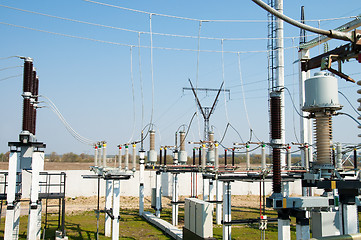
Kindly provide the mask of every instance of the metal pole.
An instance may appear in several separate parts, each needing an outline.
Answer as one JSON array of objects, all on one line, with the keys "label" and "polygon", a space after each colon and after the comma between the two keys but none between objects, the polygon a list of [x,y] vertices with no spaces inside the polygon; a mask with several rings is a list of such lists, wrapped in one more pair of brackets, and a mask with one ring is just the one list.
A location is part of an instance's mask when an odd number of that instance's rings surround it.
[{"label": "metal pole", "polygon": [[156,209],[155,216],[159,218],[160,217],[161,205],[161,174],[158,170],[156,173]]},{"label": "metal pole", "polygon": [[[112,180],[106,180],[106,187],[105,210],[108,211],[108,210],[110,211],[112,207],[113,186],[113,184]],[[111,227],[112,221],[110,217],[106,212],[105,214],[105,236],[107,237],[111,237]]]},{"label": "metal pole", "polygon": [[139,153],[139,161],[140,165],[139,174],[139,184],[140,182],[139,191],[139,215],[142,216],[144,211],[144,182],[145,158],[145,154],[144,150],[141,150]]},{"label": "metal pole", "polygon": [[114,218],[112,221],[112,240],[118,240],[119,238],[119,223],[120,215],[119,217],[120,205],[120,180],[114,180],[113,183],[113,208],[112,210]]}]

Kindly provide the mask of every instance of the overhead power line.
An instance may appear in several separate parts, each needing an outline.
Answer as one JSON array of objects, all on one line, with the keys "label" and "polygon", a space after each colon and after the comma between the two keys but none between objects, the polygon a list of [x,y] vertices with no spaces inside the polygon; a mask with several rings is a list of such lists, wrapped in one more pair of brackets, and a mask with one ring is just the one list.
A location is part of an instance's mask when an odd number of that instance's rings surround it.
[{"label": "overhead power line", "polygon": [[[86,37],[78,36],[67,34],[50,31],[35,28],[18,25],[5,22],[0,22],[0,24],[29,30],[46,33],[65,37],[85,40],[115,45],[121,46],[132,47],[150,48],[152,47],[141,45],[141,46],[130,44],[102,40]],[[195,49],[175,48],[167,47],[160,47],[154,46],[151,48],[156,49],[165,50],[179,51],[183,51],[198,52],[196,51],[211,53],[220,53],[223,51],[217,50],[209,50],[203,49],[199,50]],[[253,51],[224,51],[224,53],[231,53],[235,54],[242,53],[265,53],[271,50],[255,50]],[[285,50],[294,48],[296,47],[288,47],[290,48],[285,48]]]},{"label": "overhead power line", "polygon": [[[157,13],[140,10],[128,8],[116,5],[109,4],[97,1],[89,0],[83,0],[83,1],[100,5],[115,8],[133,12],[145,14],[171,18],[186,20],[192,21],[213,22],[229,22],[244,23],[248,23],[252,22],[257,23],[264,22],[268,22],[268,20],[246,20],[234,19],[236,20],[228,19],[230,20],[224,19],[202,19],[186,17],[171,15],[167,14]],[[309,21],[325,21],[336,20],[354,18],[356,17],[341,17],[339,18],[320,19],[316,20],[306,20]]]},{"label": "overhead power line", "polygon": [[[150,32],[130,29],[113,26],[96,23],[80,20],[63,17],[52,15],[50,14],[33,11],[17,8],[0,4],[0,7],[2,7],[10,9],[28,13],[47,17],[78,23],[98,27],[106,28],[123,31],[134,33],[143,34],[150,34]],[[270,38],[260,37],[259,38],[255,37],[231,38],[222,37],[224,38],[218,37],[195,36],[190,35],[186,35],[166,33],[152,32],[153,35],[165,36],[170,37],[189,38],[196,39],[200,38],[201,39],[211,40],[238,41],[246,41],[263,40],[267,40]],[[299,38],[299,36],[292,36],[288,37],[283,37],[283,39],[292,39]],[[311,35],[307,35],[311,37],[314,36],[318,36],[315,34]]]}]

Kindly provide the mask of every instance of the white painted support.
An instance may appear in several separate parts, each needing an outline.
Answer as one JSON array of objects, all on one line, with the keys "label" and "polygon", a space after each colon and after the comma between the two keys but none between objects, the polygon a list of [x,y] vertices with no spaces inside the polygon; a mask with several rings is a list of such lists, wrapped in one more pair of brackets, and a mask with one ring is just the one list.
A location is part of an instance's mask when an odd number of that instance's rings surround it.
[{"label": "white painted support", "polygon": [[308,225],[304,225],[296,224],[296,239],[299,240],[306,240],[310,239],[310,226]]},{"label": "white painted support", "polygon": [[[280,90],[284,87],[284,28],[284,24],[282,19],[276,17],[275,28],[275,33],[276,37],[274,41],[275,41],[275,78],[277,90],[281,91],[280,95],[281,101],[281,142],[284,146],[285,142],[285,123],[286,119],[285,114],[285,99],[284,90]],[[283,13],[283,0],[275,0],[274,4],[275,8],[278,12]],[[281,150],[281,168],[285,166],[286,162],[285,155],[283,150]]]},{"label": "white painted support", "polygon": [[203,182],[203,201],[207,201],[209,197],[209,180],[204,178],[202,178]]},{"label": "white painted support", "polygon": [[[178,202],[178,174],[176,173],[174,174],[173,175],[172,193],[172,201],[174,202]],[[178,224],[178,219],[179,205],[177,204],[172,204],[172,224],[173,226],[177,226]]]},{"label": "white painted support", "polygon": [[120,169],[122,169],[122,148],[123,147],[119,146],[118,161],[118,166],[116,166]]},{"label": "white painted support", "polygon": [[289,219],[283,220],[285,219],[278,219],[278,240],[289,240],[291,239],[290,234],[290,221]]},{"label": "white painted support", "polygon": [[19,170],[20,166],[20,156],[19,152],[11,151],[9,158],[8,181],[7,179],[8,184],[7,191],[7,203],[6,217],[5,224],[4,239],[8,240],[9,239],[18,239],[19,230],[20,210],[20,203],[15,201],[16,197],[15,196],[19,189],[16,185],[17,180],[19,180],[17,174]]},{"label": "white painted support", "polygon": [[215,182],[211,179],[209,179],[209,195],[208,199],[209,201],[213,201],[214,199],[214,195],[215,195],[214,193],[215,189],[214,184]]},{"label": "white painted support", "polygon": [[345,235],[350,234],[354,234],[359,232],[358,215],[357,205],[356,204],[352,205],[346,204],[341,204],[341,207],[340,205],[341,212],[340,216],[342,215],[343,220],[339,222],[341,222],[343,226],[341,229],[341,234]]},{"label": "white painted support", "polygon": [[140,157],[139,175],[139,215],[142,216],[144,211],[144,179],[145,161],[144,157],[145,153],[144,151],[140,151],[139,153]]},{"label": "white painted support", "polygon": [[159,218],[160,217],[161,203],[161,174],[162,173],[158,172],[156,174],[156,207],[155,216]]},{"label": "white painted support", "polygon": [[250,151],[248,143],[246,146],[246,170],[249,170],[250,168]]},{"label": "white painted support", "polygon": [[[113,187],[113,182],[110,180],[106,180],[106,187],[105,206],[105,210],[110,210],[112,206]],[[105,214],[105,236],[107,237],[111,237],[111,224],[112,222],[110,217],[106,212]]]},{"label": "white painted support", "polygon": [[125,147],[125,171],[128,171],[129,167],[129,149],[127,145]]},{"label": "white painted support", "polygon": [[[231,221],[231,182],[223,182],[223,219],[226,223],[227,222]],[[223,240],[230,240],[231,238],[231,225],[227,225],[223,224]]]},{"label": "white painted support", "polygon": [[40,171],[43,171],[44,167],[44,152],[34,151],[32,157],[32,169],[31,178],[30,201],[29,211],[28,224],[28,229],[27,240],[36,240],[40,239],[41,233],[41,203],[39,200],[39,196],[40,188],[39,184],[40,180]]},{"label": "white painted support", "polygon": [[120,180],[114,180],[113,183],[113,214],[114,218],[112,221],[112,240],[118,240],[119,238],[119,220],[120,202]]},{"label": "white painted support", "polygon": [[206,145],[204,144],[202,145],[201,154],[201,163],[202,169],[205,169],[206,165]]},{"label": "white painted support", "polygon": [[98,147],[96,146],[93,148],[95,149],[94,152],[95,150],[94,157],[94,166],[98,166]]},{"label": "white painted support", "polygon": [[98,146],[98,157],[97,158],[98,166],[102,166],[102,146],[100,143]]},{"label": "white painted support", "polygon": [[266,169],[266,157],[265,144],[262,144],[261,151],[261,169],[264,170]]},{"label": "white painted support", "polygon": [[102,147],[103,151],[102,149],[103,159],[103,166],[106,167],[107,167],[107,163],[106,152],[106,143],[103,143],[103,149]]},{"label": "white painted support", "polygon": [[[216,206],[216,224],[219,225],[221,224],[222,218],[222,207],[221,203],[217,203]],[[221,182],[218,180],[216,180],[216,201],[221,201],[222,199],[222,195]]]},{"label": "white painted support", "polygon": [[136,170],[136,144],[133,144],[132,160],[132,171],[135,172]]}]

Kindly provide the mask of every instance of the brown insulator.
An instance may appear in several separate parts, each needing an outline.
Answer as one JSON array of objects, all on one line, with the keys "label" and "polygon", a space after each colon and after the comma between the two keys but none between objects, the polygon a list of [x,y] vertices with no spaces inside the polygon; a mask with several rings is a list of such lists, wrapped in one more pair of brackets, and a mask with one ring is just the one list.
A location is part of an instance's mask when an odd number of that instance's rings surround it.
[{"label": "brown insulator", "polygon": [[23,83],[23,92],[31,92],[31,86],[33,70],[33,62],[31,61],[25,60],[24,65]]},{"label": "brown insulator", "polygon": [[280,148],[273,148],[273,192],[276,193],[281,193],[281,165],[280,160],[281,156],[281,152]]},{"label": "brown insulator", "polygon": [[31,108],[30,99],[26,98],[24,98],[23,103],[23,113],[22,130],[25,131],[31,131],[30,127],[31,113]]},{"label": "brown insulator", "polygon": [[332,134],[332,121],[331,116],[326,115],[323,113],[316,113],[315,115],[314,126],[314,133],[316,145],[316,149],[317,155],[316,165],[329,165],[331,164],[332,154],[331,146]]},{"label": "brown insulator", "polygon": [[[34,103],[37,104],[38,102],[38,97],[39,93],[38,95],[39,85],[39,80],[37,76],[35,78],[33,92],[34,99]],[[32,130],[33,130],[32,132],[35,136],[36,132],[36,121],[37,113],[37,109],[38,108],[34,107],[33,120],[33,126]]]},{"label": "brown insulator", "polygon": [[31,60],[26,59],[24,63],[23,85],[24,100],[23,101],[23,113],[22,130],[31,132],[32,118],[32,108],[29,97],[30,97],[31,92],[33,84],[32,77],[33,79],[33,64]]},{"label": "brown insulator", "polygon": [[270,103],[270,116],[271,134],[271,138],[274,139],[281,139],[281,100],[280,96],[272,96],[271,94]]},{"label": "brown insulator", "polygon": [[180,151],[185,151],[185,132],[181,131],[180,134]]},{"label": "brown insulator", "polygon": [[150,136],[150,150],[155,150],[155,132],[154,130],[150,130],[149,132]]}]

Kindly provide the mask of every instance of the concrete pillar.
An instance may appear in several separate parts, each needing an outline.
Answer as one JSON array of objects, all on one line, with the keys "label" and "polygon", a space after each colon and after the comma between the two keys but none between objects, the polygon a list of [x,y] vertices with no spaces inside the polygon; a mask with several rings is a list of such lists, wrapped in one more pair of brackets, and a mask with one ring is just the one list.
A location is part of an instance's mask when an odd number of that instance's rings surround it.
[{"label": "concrete pillar", "polygon": [[207,201],[209,198],[209,180],[204,178],[202,178],[203,180],[203,201]]},{"label": "concrete pillar", "polygon": [[18,239],[19,230],[20,210],[20,203],[16,199],[16,194],[20,190],[16,183],[20,180],[17,174],[20,170],[20,157],[19,152],[15,151],[11,151],[9,158],[8,178],[7,183],[8,181],[7,194],[7,204],[6,217],[5,224],[4,239]]},{"label": "concrete pillar", "polygon": [[279,218],[278,221],[278,240],[289,240],[291,239],[290,234],[290,219],[283,219]]},{"label": "concrete pillar", "polygon": [[113,183],[113,214],[114,218],[112,221],[112,240],[118,240],[119,238],[119,221],[120,215],[119,217],[120,205],[120,180],[114,180]]},{"label": "concrete pillar", "polygon": [[31,185],[30,194],[30,203],[29,210],[27,238],[29,240],[35,240],[40,239],[41,233],[41,201],[39,201],[39,196],[40,188],[39,184],[40,180],[40,171],[43,171],[44,167],[44,152],[33,152],[32,159]]},{"label": "concrete pillar", "polygon": [[[223,218],[224,222],[230,222],[231,220],[231,182],[227,181],[229,182],[223,182]],[[227,225],[223,224],[223,240],[230,240],[231,238],[231,225]]]},{"label": "concrete pillar", "polygon": [[208,199],[209,201],[213,201],[214,199],[214,194],[215,196],[214,192],[215,190],[214,181],[211,179],[209,179],[209,194]]},{"label": "concrete pillar", "polygon": [[[217,203],[216,206],[216,224],[219,225],[221,224],[222,218],[222,205],[219,203]],[[221,183],[217,178],[216,183],[216,201],[221,201],[222,199],[222,194]]]},{"label": "concrete pillar", "polygon": [[344,220],[340,221],[343,226],[341,227],[342,233],[340,233],[344,235],[349,234],[354,234],[359,232],[358,215],[357,205],[355,204],[352,205],[348,204],[340,204],[340,206],[341,214],[343,219]]},{"label": "concrete pillar", "polygon": [[139,176],[139,211],[139,215],[142,216],[144,211],[144,175],[145,165],[145,161],[144,156],[145,158],[145,153],[142,149],[139,153],[140,157]]},{"label": "concrete pillar", "polygon": [[[172,201],[175,202],[173,203],[178,202],[178,174],[173,174],[172,194]],[[178,224],[178,217],[179,205],[177,204],[172,204],[172,224],[175,226],[179,225]]]},{"label": "concrete pillar", "polygon": [[[112,207],[113,186],[113,182],[110,180],[106,180],[106,188],[105,205],[105,209],[106,211],[111,209]],[[110,217],[106,212],[105,217],[105,236],[107,237],[111,237],[111,224],[112,222]]]},{"label": "concrete pillar", "polygon": [[158,172],[156,174],[156,207],[155,216],[159,218],[160,217],[161,205],[161,174],[162,173]]}]

